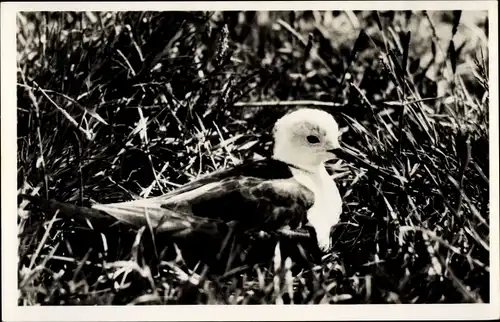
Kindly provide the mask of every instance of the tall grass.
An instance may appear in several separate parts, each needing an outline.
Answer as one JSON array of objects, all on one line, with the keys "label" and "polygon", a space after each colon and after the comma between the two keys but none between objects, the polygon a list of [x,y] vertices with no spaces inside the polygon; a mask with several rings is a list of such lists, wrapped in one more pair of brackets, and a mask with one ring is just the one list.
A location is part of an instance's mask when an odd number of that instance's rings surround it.
[{"label": "tall grass", "polygon": [[[294,271],[295,263],[278,252],[265,264],[240,266],[217,277],[206,273],[202,267],[186,267],[182,253],[171,247],[156,254],[161,259],[151,266],[143,254],[152,248],[147,229],[133,230],[118,225],[105,229],[77,223],[56,213],[29,210],[23,201],[18,210],[20,305],[88,304],[287,303],[409,303],[489,302],[489,147],[487,12],[303,12],[25,12],[18,14],[18,87],[18,191],[83,205],[93,201],[106,203],[159,195],[205,173],[250,159],[269,156],[271,144],[270,129],[276,119],[295,104],[316,104],[334,114],[343,131],[342,144],[351,158],[328,165],[345,201],[343,219],[332,234],[335,249],[318,264]],[[274,247],[264,250],[274,255]],[[165,252],[172,256],[161,260]]]}]

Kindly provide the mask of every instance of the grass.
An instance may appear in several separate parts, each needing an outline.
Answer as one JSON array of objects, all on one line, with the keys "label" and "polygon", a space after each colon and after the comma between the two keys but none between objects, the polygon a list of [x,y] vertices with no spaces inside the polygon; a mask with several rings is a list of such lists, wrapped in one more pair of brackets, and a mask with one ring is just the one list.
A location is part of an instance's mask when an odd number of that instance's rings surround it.
[{"label": "grass", "polygon": [[[152,246],[148,229],[131,230],[119,225],[107,228],[77,223],[54,212],[30,210],[26,202],[19,203],[18,220],[19,252],[19,305],[162,304],[357,303],[432,303],[489,302],[489,148],[487,12],[305,12],[81,12],[25,12],[17,14],[18,191],[85,206],[92,201],[107,203],[159,195],[201,175],[248,159],[269,156],[271,144],[270,129],[276,119],[292,107],[311,105],[330,111],[343,129],[342,144],[351,157],[329,165],[345,201],[341,223],[333,231],[334,250],[320,262],[303,269],[269,245],[261,248],[272,255],[263,263],[245,265],[217,276],[184,264],[183,254],[171,245],[163,253],[158,236]],[[155,249],[157,261],[151,263],[145,254]]]}]

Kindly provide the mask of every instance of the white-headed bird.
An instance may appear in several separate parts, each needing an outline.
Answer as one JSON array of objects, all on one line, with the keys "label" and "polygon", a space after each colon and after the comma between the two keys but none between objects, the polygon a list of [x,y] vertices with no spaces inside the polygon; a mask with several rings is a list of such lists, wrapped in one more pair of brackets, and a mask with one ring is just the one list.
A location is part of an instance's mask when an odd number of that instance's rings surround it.
[{"label": "white-headed bird", "polygon": [[[276,122],[273,130],[274,148],[272,156],[266,159],[246,162],[236,166],[211,173],[186,184],[164,195],[152,198],[109,204],[96,204],[89,208],[84,208],[54,201],[43,201],[45,205],[69,215],[98,218],[111,216],[119,221],[137,227],[148,225],[152,226],[156,232],[169,232],[178,236],[185,236],[196,230],[209,227],[215,223],[220,223],[239,227],[240,231],[261,231],[294,230],[305,226],[314,230],[319,248],[325,252],[331,246],[330,233],[331,229],[339,220],[342,210],[342,200],[336,185],[325,168],[325,162],[335,158],[335,151],[340,148],[338,124],[329,113],[317,109],[303,108],[286,114]],[[39,198],[28,196],[27,198],[41,202]]]}]

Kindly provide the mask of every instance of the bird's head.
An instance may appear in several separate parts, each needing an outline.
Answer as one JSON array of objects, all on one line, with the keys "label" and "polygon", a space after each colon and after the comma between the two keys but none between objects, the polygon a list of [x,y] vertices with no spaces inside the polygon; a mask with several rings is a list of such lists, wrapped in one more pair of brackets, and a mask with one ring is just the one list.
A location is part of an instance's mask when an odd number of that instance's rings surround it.
[{"label": "bird's head", "polygon": [[298,166],[309,169],[315,169],[323,164],[327,161],[335,158],[335,151],[340,149],[338,125],[333,116],[326,112],[316,109],[304,108],[292,112],[284,116],[277,121],[273,129],[274,139],[274,157],[282,161]]}]

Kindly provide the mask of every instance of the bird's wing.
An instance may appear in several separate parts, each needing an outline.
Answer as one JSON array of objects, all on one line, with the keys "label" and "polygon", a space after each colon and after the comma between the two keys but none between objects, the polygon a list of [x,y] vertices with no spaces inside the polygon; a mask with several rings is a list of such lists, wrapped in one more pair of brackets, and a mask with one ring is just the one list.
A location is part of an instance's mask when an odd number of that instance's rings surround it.
[{"label": "bird's wing", "polygon": [[251,162],[213,173],[190,183],[168,194],[154,198],[111,204],[99,204],[92,206],[120,220],[136,226],[143,225],[148,221],[159,231],[166,231],[175,229],[180,226],[186,228],[207,223],[218,222],[224,223],[237,222],[249,228],[262,229],[275,229],[288,225],[292,227],[297,227],[306,220],[307,211],[314,202],[314,194],[307,188],[295,180],[287,164],[276,160],[268,159],[260,161]]}]

